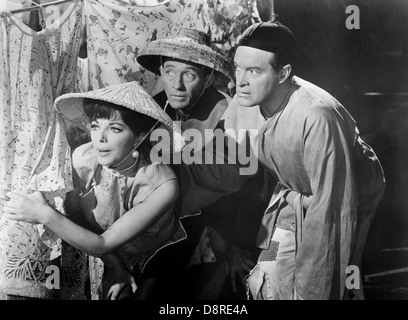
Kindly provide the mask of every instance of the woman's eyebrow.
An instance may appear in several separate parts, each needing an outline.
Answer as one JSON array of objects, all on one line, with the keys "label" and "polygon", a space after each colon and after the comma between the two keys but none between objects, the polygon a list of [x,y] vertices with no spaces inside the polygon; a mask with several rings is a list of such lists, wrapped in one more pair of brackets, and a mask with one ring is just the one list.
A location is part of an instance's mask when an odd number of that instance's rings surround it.
[{"label": "woman's eyebrow", "polygon": [[110,125],[114,125],[112,124],[116,125],[125,126],[125,124],[121,121],[115,120],[113,120],[109,122]]}]

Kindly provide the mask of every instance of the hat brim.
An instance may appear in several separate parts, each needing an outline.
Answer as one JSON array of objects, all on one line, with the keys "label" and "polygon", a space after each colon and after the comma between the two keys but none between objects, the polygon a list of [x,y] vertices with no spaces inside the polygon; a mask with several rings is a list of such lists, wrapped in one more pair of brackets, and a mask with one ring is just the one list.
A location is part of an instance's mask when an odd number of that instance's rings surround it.
[{"label": "hat brim", "polygon": [[175,38],[171,39],[164,39],[152,41],[144,48],[142,50],[137,57],[137,62],[144,68],[160,76],[161,57],[166,57],[186,61],[207,67],[216,71],[216,74],[219,81],[228,83],[226,82],[233,80],[233,72],[231,63],[219,53],[207,46],[196,43],[187,38]]},{"label": "hat brim", "polygon": [[175,137],[172,151],[178,151],[182,149],[184,145],[178,145],[178,141],[182,141],[182,139],[177,138],[182,136],[181,128],[176,124],[144,89],[134,81],[122,84],[109,86],[107,87],[86,92],[76,93],[68,93],[60,96],[55,100],[54,105],[56,111],[60,113],[64,118],[85,131],[89,131],[89,121],[84,111],[83,103],[84,99],[91,99],[109,102],[121,106],[150,117],[158,121],[162,124],[161,128],[170,129],[171,134],[170,137],[173,142],[173,137]]}]

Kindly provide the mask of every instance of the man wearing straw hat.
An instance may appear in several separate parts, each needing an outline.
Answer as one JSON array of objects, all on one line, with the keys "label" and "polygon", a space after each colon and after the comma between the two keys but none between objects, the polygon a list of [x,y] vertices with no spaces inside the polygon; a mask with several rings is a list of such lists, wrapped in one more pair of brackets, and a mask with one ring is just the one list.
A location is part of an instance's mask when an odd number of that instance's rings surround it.
[{"label": "man wearing straw hat", "polygon": [[[176,37],[152,41],[141,51],[137,58],[138,63],[144,68],[160,76],[164,89],[153,98],[162,106],[172,119],[180,122],[182,130],[195,129],[205,138],[205,131],[215,129],[230,101],[230,97],[215,88],[216,86],[225,87],[233,79],[231,63],[220,54],[211,48],[209,34],[193,29],[182,29]],[[224,199],[208,207],[203,209],[204,214],[200,215],[196,212],[187,217],[183,217],[184,213],[181,213],[183,225],[188,235],[187,239],[176,246],[160,252],[151,262],[152,277],[163,272],[154,269],[154,265],[161,269],[164,261],[168,261],[169,256],[174,262],[173,267],[167,266],[167,274],[176,274],[183,271],[193,253],[197,253],[197,244],[205,238],[207,223],[215,226],[224,238],[234,238],[229,231],[233,226],[228,214],[222,213],[223,209],[231,211],[231,204],[243,197],[238,194],[234,198]],[[252,186],[242,190],[257,198],[259,179]],[[249,256],[239,258],[244,270],[248,271],[253,263]],[[254,201],[260,205],[249,208],[262,213],[261,201]],[[250,225],[256,220],[244,218],[245,224]],[[154,284],[153,286],[161,287],[157,291],[162,292],[163,288],[160,284]],[[241,252],[237,247],[230,252]],[[239,243],[227,239],[227,242]],[[143,294],[143,285],[139,291]],[[233,281],[232,287],[235,288],[235,281]],[[148,295],[140,298],[151,298]],[[238,215],[236,211],[230,214]],[[248,218],[248,213],[242,215]],[[245,272],[238,271],[243,276]],[[231,274],[233,279],[236,274]],[[152,286],[147,287],[150,291]],[[233,219],[237,223],[237,219]]]}]

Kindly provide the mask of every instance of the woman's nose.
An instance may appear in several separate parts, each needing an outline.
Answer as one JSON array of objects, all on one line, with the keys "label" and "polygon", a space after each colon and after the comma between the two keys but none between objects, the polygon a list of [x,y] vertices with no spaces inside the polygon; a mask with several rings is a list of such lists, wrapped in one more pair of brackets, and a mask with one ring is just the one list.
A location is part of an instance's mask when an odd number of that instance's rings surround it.
[{"label": "woman's nose", "polygon": [[99,133],[98,140],[101,142],[107,142],[107,138],[106,131],[104,130],[100,130]]}]

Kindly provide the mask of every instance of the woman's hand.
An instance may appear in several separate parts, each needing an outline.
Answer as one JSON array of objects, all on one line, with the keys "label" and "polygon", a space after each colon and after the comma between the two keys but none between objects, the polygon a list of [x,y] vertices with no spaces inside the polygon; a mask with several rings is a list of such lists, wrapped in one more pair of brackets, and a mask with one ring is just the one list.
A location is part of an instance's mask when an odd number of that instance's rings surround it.
[{"label": "woman's hand", "polygon": [[135,292],[137,288],[136,282],[134,277],[128,270],[125,265],[115,253],[111,253],[102,257],[101,258],[104,263],[104,272],[102,282],[102,295],[104,300],[117,300],[122,299],[131,298]]},{"label": "woman's hand", "polygon": [[41,192],[36,191],[28,196],[24,196],[10,191],[6,195],[6,199],[0,199],[0,201],[3,207],[3,216],[8,219],[13,220],[17,220],[35,224],[36,223],[45,223],[45,218],[47,210],[50,208],[44,198]]}]

